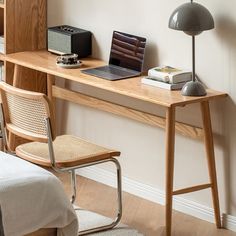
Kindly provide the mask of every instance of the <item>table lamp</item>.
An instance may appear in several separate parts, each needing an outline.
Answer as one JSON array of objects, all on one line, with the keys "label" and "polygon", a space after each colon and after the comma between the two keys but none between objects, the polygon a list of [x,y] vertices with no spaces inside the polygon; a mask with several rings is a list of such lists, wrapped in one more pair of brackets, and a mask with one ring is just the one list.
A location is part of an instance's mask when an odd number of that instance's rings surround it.
[{"label": "table lamp", "polygon": [[214,21],[212,16],[210,12],[203,6],[199,4],[194,2],[192,0],[188,3],[183,4],[176,8],[170,17],[169,22],[169,28],[176,30],[182,31],[191,36],[192,36],[192,81],[186,83],[183,87],[181,93],[186,96],[202,96],[206,95],[206,91],[204,87],[200,82],[196,80],[195,69],[195,36],[199,34],[203,31],[209,30],[214,28]]}]

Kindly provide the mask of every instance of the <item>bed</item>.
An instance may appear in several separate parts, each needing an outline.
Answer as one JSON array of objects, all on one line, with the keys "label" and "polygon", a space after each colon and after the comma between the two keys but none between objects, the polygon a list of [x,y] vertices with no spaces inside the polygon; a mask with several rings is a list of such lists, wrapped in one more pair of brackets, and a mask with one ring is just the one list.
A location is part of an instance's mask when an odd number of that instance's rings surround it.
[{"label": "bed", "polygon": [[32,232],[37,232],[37,235],[45,235],[72,236],[77,235],[78,229],[78,222],[76,214],[72,206],[63,189],[61,182],[51,173],[35,165],[25,161],[17,157],[1,152],[0,153],[0,203],[1,215],[0,232],[3,231],[5,236],[34,235]]}]

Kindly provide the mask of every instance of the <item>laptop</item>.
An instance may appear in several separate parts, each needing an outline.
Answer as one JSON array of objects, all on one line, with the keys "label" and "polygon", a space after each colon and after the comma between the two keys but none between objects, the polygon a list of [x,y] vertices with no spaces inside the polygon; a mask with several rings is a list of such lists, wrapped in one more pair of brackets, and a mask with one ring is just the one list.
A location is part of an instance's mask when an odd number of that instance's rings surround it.
[{"label": "laptop", "polygon": [[99,77],[105,79],[113,81],[114,80],[118,80],[138,76],[141,74],[143,67],[144,57],[146,42],[145,38],[120,32],[114,30],[113,34],[110,53],[109,65],[88,69],[82,70],[83,73]]}]

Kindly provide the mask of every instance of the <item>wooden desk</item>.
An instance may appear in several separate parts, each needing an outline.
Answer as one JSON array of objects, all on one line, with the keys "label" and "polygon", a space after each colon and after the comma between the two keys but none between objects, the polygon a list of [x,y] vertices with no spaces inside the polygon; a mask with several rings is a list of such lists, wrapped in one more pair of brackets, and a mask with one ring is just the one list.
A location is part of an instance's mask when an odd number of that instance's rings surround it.
[{"label": "wooden desk", "polygon": [[[217,183],[215,162],[212,130],[209,105],[209,101],[215,99],[228,96],[227,94],[211,90],[207,90],[207,95],[202,97],[185,97],[180,94],[180,91],[170,91],[153,87],[147,85],[141,84],[141,77],[137,77],[118,81],[108,81],[81,73],[81,69],[103,65],[103,61],[92,59],[87,59],[83,60],[83,66],[79,69],[66,69],[58,68],[55,63],[56,56],[52,55],[45,51],[40,51],[36,52],[24,52],[7,55],[4,60],[15,64],[14,85],[18,87],[23,87],[23,81],[20,77],[21,66],[47,73],[48,89],[48,95],[50,99],[55,97],[91,107],[123,116],[166,129],[166,235],[171,235],[172,209],[172,201],[173,195],[183,194],[208,188],[211,188],[212,193],[216,224],[219,229],[221,227],[219,203]],[[178,190],[173,190],[174,159],[175,131],[192,138],[204,139],[209,172],[210,182],[206,184],[186,188]],[[87,85],[125,96],[128,98],[132,98],[150,103],[156,105],[166,108],[166,118],[160,117],[128,107],[123,106],[99,99],[73,91],[58,87],[54,85],[55,76]],[[176,107],[188,105],[198,102],[201,106],[201,110],[203,123],[203,128],[195,127],[175,121],[175,115]]]}]

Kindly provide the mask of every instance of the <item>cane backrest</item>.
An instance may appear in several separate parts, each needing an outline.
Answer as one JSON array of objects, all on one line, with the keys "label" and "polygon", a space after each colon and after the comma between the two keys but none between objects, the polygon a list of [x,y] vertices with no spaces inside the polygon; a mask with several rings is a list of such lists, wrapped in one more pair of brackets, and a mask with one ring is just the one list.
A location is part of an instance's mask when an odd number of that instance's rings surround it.
[{"label": "cane backrest", "polygon": [[16,88],[5,83],[1,81],[0,88],[4,119],[7,130],[18,136],[34,141],[47,142],[48,138],[47,133],[46,119],[49,118],[51,124],[52,132],[52,138],[55,139],[54,118],[52,106],[46,95],[41,93],[33,92],[28,91]]}]

